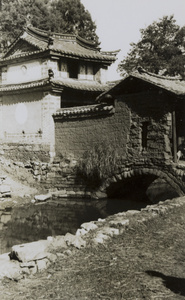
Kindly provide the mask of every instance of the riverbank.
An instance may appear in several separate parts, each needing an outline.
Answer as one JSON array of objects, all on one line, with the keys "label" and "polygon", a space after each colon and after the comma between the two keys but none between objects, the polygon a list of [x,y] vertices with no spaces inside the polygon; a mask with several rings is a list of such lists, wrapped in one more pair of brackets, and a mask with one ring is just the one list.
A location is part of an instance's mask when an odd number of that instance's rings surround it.
[{"label": "riverbank", "polygon": [[20,162],[15,162],[12,160],[8,159],[1,155],[0,160],[0,177],[4,178],[2,185],[9,189],[10,193],[10,196],[0,197],[0,208],[11,207],[18,205],[18,206],[25,203],[29,203],[34,196],[34,195],[46,192],[44,188],[37,182],[34,180],[33,176],[28,170],[23,167],[22,166]]},{"label": "riverbank", "polygon": [[[32,275],[18,281],[11,280],[4,278],[0,285],[0,299],[4,300],[43,299],[59,299],[70,300],[76,299],[81,300],[90,299],[113,299],[117,300],[122,299],[128,300],[139,299],[185,299],[185,275],[184,271],[185,267],[185,225],[185,209],[184,198],[179,198],[181,203],[180,206],[176,204],[177,199],[164,202],[167,209],[159,210],[154,210],[154,206],[149,207],[148,212],[142,211],[138,220],[137,213],[133,216],[128,226],[124,226],[124,230],[118,235],[113,236],[104,242],[93,245],[90,243],[94,236],[90,234],[87,240],[88,247],[80,250],[71,245],[65,252],[59,251],[55,263],[51,263],[50,267],[43,272]],[[4,160],[0,162],[1,174],[6,176],[6,183],[8,183],[12,191],[12,197],[3,199],[0,203],[1,207],[11,206],[29,203],[34,195],[43,192],[35,181],[30,173],[12,162]],[[108,217],[107,222],[111,221],[111,217]],[[147,214],[150,218],[145,218]]]},{"label": "riverbank", "polygon": [[[160,205],[150,206],[140,212],[134,214],[130,213],[129,222],[129,226],[119,227],[120,231],[120,235],[115,235],[102,243],[92,244],[91,242],[94,237],[96,230],[91,233],[86,241],[89,246],[79,250],[72,246],[66,251],[58,256],[57,261],[51,265],[46,271],[31,276],[17,282],[9,280],[5,278],[0,285],[0,297],[2,300],[25,299],[77,299],[81,300],[90,299],[123,299],[127,300],[140,299],[185,299],[185,275],[184,271],[185,267],[185,239],[183,238],[185,234],[185,197],[166,201]],[[105,220],[109,223],[114,220],[115,216],[110,216]],[[123,214],[118,215],[123,219],[127,216]]]}]

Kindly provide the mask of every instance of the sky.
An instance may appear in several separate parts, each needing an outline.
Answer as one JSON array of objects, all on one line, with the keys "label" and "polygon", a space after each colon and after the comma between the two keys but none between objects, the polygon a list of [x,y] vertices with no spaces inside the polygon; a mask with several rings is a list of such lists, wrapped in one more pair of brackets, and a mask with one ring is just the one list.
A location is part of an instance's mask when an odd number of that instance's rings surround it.
[{"label": "sky", "polygon": [[100,46],[103,51],[121,50],[118,55],[117,61],[109,69],[107,79],[110,80],[116,80],[120,78],[119,74],[116,70],[119,63],[127,54],[131,47],[129,43],[133,42],[137,43],[140,38],[140,29],[144,29],[154,21],[158,20],[164,16],[174,15],[175,23],[181,27],[185,25],[185,0],[81,0],[86,9],[90,12],[91,16],[97,27],[97,31],[96,32],[99,37],[101,43]]}]

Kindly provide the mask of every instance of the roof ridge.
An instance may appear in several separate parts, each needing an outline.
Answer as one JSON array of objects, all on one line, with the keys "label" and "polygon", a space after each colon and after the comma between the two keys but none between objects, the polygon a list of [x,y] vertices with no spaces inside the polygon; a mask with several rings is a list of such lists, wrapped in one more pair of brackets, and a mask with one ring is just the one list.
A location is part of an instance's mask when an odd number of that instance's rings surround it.
[{"label": "roof ridge", "polygon": [[[162,79],[171,80],[181,80],[183,79],[182,76],[178,75],[179,76],[165,76],[157,74],[150,72],[139,66],[137,70],[139,73],[140,74],[146,74],[150,76]],[[128,75],[131,75],[135,73],[136,72],[132,72]]]},{"label": "roof ridge", "polygon": [[42,37],[50,39],[48,38],[51,37],[65,37],[65,40],[67,37],[72,38],[81,43],[81,42],[96,49],[97,43],[90,41],[76,34],[66,33],[53,32],[44,30],[31,26],[27,26],[28,31],[33,33],[36,34],[40,34]]}]

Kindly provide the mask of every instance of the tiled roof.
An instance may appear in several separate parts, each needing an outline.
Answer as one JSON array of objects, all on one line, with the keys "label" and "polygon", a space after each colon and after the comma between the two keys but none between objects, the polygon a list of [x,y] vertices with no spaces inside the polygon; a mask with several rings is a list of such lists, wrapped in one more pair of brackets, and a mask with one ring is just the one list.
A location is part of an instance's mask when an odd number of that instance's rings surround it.
[{"label": "tiled roof", "polygon": [[10,84],[0,85],[0,92],[8,92],[21,90],[26,89],[30,89],[36,87],[40,87],[48,85],[49,86],[54,87],[59,90],[68,89],[79,90],[83,91],[96,92],[102,92],[106,90],[111,86],[107,84],[101,84],[95,81],[90,81],[70,79],[52,79],[46,78],[41,80],[29,82],[18,84]]},{"label": "tiled roof", "polygon": [[48,79],[42,79],[42,80],[25,83],[19,84],[14,84],[0,85],[0,92],[19,91],[18,90],[28,89],[36,87],[40,87],[44,86],[48,84]]},{"label": "tiled roof", "polygon": [[34,51],[24,52],[16,54],[13,54],[7,57],[0,58],[0,65],[5,61],[19,58],[23,57],[24,58],[29,56],[29,57],[33,55],[44,54],[42,53],[46,51],[40,50],[36,50]]},{"label": "tiled roof", "polygon": [[178,77],[166,77],[158,75],[153,74],[148,72],[145,72],[141,73],[134,73],[129,75],[149,83],[158,87],[164,89],[177,95],[185,95],[185,81]]},{"label": "tiled roof", "polygon": [[52,116],[56,119],[57,118],[66,118],[75,117],[92,115],[109,114],[114,113],[114,109],[113,105],[103,105],[98,104],[94,105],[91,105],[74,107],[66,108],[62,108],[56,111],[56,113]]},{"label": "tiled roof", "polygon": [[134,79],[143,81],[157,87],[174,94],[178,96],[184,96],[185,94],[185,81],[184,79],[183,81],[181,77],[167,77],[154,74],[151,73],[144,70],[141,72],[136,72],[132,73],[120,81],[112,87],[97,97],[97,101],[101,101],[106,94],[114,94],[115,91],[122,88],[126,87],[129,81]]},{"label": "tiled roof", "polygon": [[[19,40],[23,40],[27,42],[38,50],[45,51],[49,49],[56,53],[69,57],[87,58],[93,60],[102,61],[110,65],[110,64],[116,60],[116,56],[119,51],[105,52],[101,52],[99,48],[92,43],[83,39],[78,36],[74,35],[70,35],[53,33],[49,37],[49,34],[45,31],[39,30],[31,27],[27,27],[23,34],[19,36],[19,37],[12,45],[9,49],[7,53],[5,54],[4,59],[11,59],[8,57],[14,58],[12,51],[16,44]],[[26,56],[26,51],[25,54]]]},{"label": "tiled roof", "polygon": [[107,84],[101,84],[96,81],[90,80],[83,80],[73,79],[67,78],[69,79],[52,79],[51,82],[56,85],[67,88],[72,89],[85,91],[98,92],[102,92],[106,90],[111,86]]}]

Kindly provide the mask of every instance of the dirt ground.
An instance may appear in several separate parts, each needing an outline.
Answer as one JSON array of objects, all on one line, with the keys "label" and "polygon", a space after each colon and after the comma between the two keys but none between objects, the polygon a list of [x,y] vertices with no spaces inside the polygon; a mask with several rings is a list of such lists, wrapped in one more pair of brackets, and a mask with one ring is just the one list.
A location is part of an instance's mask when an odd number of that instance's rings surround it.
[{"label": "dirt ground", "polygon": [[148,221],[144,224],[133,223],[122,235],[113,238],[102,245],[95,247],[78,250],[71,249],[71,253],[65,255],[61,255],[57,262],[44,272],[22,280],[18,282],[8,280],[4,280],[0,285],[0,299],[4,300],[43,299],[56,299],[77,300],[93,299],[116,300],[123,299],[127,300],[152,299],[185,299],[185,205],[180,208],[176,208],[172,211],[168,212],[164,215]]}]

